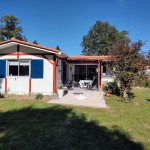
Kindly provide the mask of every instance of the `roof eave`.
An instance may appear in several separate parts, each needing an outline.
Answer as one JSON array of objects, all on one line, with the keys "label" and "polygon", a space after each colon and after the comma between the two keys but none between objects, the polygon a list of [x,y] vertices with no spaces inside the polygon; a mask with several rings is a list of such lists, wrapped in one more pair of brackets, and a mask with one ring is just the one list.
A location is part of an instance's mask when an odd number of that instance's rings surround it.
[{"label": "roof eave", "polygon": [[37,47],[24,44],[20,43],[16,41],[8,41],[10,42],[3,43],[0,45],[0,49],[6,48],[17,45],[19,44],[19,45],[27,47],[32,48],[43,51],[50,53],[61,55],[61,52],[60,51],[56,52],[55,52],[51,50],[47,50],[43,48],[39,48]]}]

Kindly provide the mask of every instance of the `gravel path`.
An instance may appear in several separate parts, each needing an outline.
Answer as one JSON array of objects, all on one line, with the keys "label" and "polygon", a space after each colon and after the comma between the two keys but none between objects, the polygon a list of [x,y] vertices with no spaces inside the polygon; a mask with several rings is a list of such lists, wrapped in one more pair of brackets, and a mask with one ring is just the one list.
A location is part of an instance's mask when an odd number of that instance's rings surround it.
[{"label": "gravel path", "polygon": [[[67,94],[60,98],[56,100],[50,100],[49,103],[52,103],[66,105],[71,105],[82,106],[87,107],[102,108],[106,108],[106,104],[104,99],[103,92],[96,91],[92,91],[83,89],[76,89],[72,90],[69,90]],[[79,94],[73,94],[76,93],[84,93],[80,95],[87,97],[86,98],[86,100],[79,100],[75,97],[79,96]]]}]

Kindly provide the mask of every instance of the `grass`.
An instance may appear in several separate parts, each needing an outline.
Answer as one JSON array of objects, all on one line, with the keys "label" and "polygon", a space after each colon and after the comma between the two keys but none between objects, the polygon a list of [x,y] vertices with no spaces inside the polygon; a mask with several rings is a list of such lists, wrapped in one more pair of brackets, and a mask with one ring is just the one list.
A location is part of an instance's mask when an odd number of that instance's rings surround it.
[{"label": "grass", "polygon": [[97,109],[80,107],[70,106],[64,106],[49,104],[43,101],[31,100],[16,100],[14,99],[10,100],[3,98],[0,99],[0,150],[45,150],[49,149],[66,150],[108,150],[149,150],[150,148],[150,89],[143,88],[141,89],[136,88],[132,91],[135,93],[135,96],[131,103],[118,102],[117,97],[113,96],[106,98],[106,102],[109,108],[105,109]]}]

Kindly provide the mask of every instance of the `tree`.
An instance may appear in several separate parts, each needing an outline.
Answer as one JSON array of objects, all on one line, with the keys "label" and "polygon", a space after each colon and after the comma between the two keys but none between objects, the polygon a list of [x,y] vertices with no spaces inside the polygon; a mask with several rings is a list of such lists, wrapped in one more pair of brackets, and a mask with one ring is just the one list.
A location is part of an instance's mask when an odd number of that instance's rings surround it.
[{"label": "tree", "polygon": [[4,39],[4,38],[2,34],[2,28],[0,24],[0,42],[5,40]]},{"label": "tree", "polygon": [[115,27],[110,25],[109,22],[105,22],[97,21],[96,24],[91,27],[90,30],[87,35],[83,36],[81,46],[83,47],[82,54],[83,55],[106,55],[108,54],[108,50],[113,46],[115,45],[113,44],[117,42],[115,41],[120,41],[124,40],[127,41],[130,39],[127,36],[128,32],[126,31],[119,32]]},{"label": "tree", "polygon": [[23,40],[27,41],[26,37],[22,35],[22,27],[18,25],[22,22],[12,15],[8,16],[10,15],[6,15],[4,16],[0,19],[0,24],[1,22],[0,27],[0,39],[3,40],[7,40],[12,38],[13,37],[17,38],[15,39]]},{"label": "tree", "polygon": [[33,44],[37,44],[38,46],[38,42],[35,40],[34,39]]},{"label": "tree", "polygon": [[114,49],[109,51],[110,61],[107,62],[107,65],[110,70],[110,71],[115,78],[119,81],[121,86],[123,90],[123,98],[128,98],[128,91],[130,91],[131,87],[140,84],[142,80],[146,78],[146,73],[145,75],[144,69],[147,64],[147,61],[145,57],[145,53],[140,52],[142,47],[144,43],[141,41],[135,42],[137,43],[132,43],[128,41],[121,41],[116,43]]},{"label": "tree", "polygon": [[150,50],[149,50],[147,55],[148,65],[150,65]]},{"label": "tree", "polygon": [[55,49],[60,51],[59,45],[58,47],[57,45]]}]

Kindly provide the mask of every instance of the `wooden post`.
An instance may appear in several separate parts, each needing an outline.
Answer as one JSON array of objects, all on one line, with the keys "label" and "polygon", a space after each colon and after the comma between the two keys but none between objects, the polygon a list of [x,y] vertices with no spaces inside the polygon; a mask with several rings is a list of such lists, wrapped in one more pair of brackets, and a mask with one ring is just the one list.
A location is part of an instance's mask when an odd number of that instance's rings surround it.
[{"label": "wooden post", "polygon": [[7,78],[5,78],[5,92],[7,92]]},{"label": "wooden post", "polygon": [[53,93],[56,93],[56,55],[53,55]]},{"label": "wooden post", "polygon": [[100,91],[101,85],[101,63],[102,62],[98,61],[98,91]]}]

